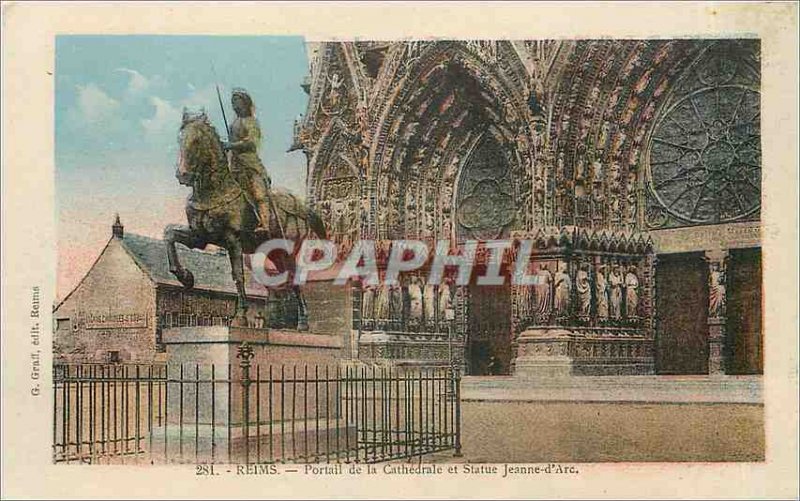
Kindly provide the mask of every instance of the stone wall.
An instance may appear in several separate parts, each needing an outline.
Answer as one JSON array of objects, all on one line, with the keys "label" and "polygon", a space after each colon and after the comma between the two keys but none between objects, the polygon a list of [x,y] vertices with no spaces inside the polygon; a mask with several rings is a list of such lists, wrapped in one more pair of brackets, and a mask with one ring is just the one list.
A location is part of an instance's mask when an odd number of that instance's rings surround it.
[{"label": "stone wall", "polygon": [[310,282],[302,288],[307,303],[308,313],[309,331],[313,333],[338,334],[350,332],[352,323],[352,293],[349,285],[336,285],[331,281]]},{"label": "stone wall", "polygon": [[156,352],[156,330],[157,322],[154,284],[129,256],[117,239],[112,239],[87,275],[78,286],[55,310],[54,354],[57,362],[109,362],[112,351],[123,362],[156,360],[164,356]]}]

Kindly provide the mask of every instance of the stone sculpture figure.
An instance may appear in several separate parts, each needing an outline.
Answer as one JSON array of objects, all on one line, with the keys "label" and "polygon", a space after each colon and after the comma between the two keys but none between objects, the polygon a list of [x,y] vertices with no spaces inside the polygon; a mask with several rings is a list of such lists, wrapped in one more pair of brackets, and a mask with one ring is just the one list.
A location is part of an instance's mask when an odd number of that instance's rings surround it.
[{"label": "stone sculpture figure", "polygon": [[625,278],[625,313],[627,318],[633,319],[638,316],[639,295],[638,291],[639,285],[639,280],[636,271],[636,266],[630,265]]},{"label": "stone sculpture figure", "polygon": [[534,287],[535,291],[535,302],[534,313],[538,321],[548,321],[552,310],[552,289],[553,281],[551,273],[545,264],[541,264],[537,275],[537,282]]},{"label": "stone sculpture figure", "polygon": [[375,310],[375,287],[371,285],[365,285],[363,290],[362,299],[362,320],[371,323],[374,318]]},{"label": "stone sculpture figure", "polygon": [[[253,112],[252,102],[244,91],[236,91],[232,99],[238,117],[231,131],[229,144],[223,142],[205,113],[191,114],[184,110],[179,136],[179,154],[176,175],[178,182],[193,189],[186,205],[187,225],[169,225],[163,230],[170,270],[187,290],[194,287],[194,275],[182,263],[177,250],[177,243],[192,249],[202,249],[211,244],[227,249],[231,267],[231,274],[237,290],[237,308],[231,323],[235,326],[248,326],[248,303],[245,282],[243,254],[252,254],[263,241],[276,238],[288,239],[298,243],[306,238],[327,238],[327,231],[321,217],[298,197],[282,190],[269,189],[269,180],[256,152],[260,134]],[[290,293],[295,297],[297,326],[299,330],[307,330],[307,313],[299,286],[293,286]],[[277,272],[294,272],[296,264],[292,255],[271,259]],[[231,164],[226,160],[225,148],[232,152]]]},{"label": "stone sculpture figure", "polygon": [[726,297],[726,277],[721,265],[718,263],[711,263],[709,278],[709,310],[708,315],[712,318],[718,318],[725,315]]},{"label": "stone sculpture figure", "polygon": [[622,303],[623,299],[622,294],[622,288],[624,279],[620,270],[620,265],[614,264],[608,278],[609,290],[609,315],[611,319],[618,320],[622,318]]},{"label": "stone sculpture figure", "polygon": [[[531,320],[532,316],[532,309],[534,298],[533,287],[529,285],[521,285],[517,287],[518,293],[518,312],[520,320],[526,322]],[[525,272],[521,271],[515,275],[515,280],[519,280],[524,273]]]},{"label": "stone sculpture figure", "polygon": [[576,274],[576,278],[575,285],[578,298],[578,317],[584,319],[588,319],[591,313],[591,299],[592,295],[591,286],[587,264],[582,264]]},{"label": "stone sculpture figure", "polygon": [[390,319],[393,326],[399,326],[403,319],[403,291],[401,285],[397,284],[389,287]]},{"label": "stone sculpture figure", "polygon": [[605,265],[600,265],[597,270],[595,281],[595,296],[597,312],[597,317],[601,322],[607,320],[609,317],[609,308],[608,283],[605,274]]},{"label": "stone sculpture figure", "polygon": [[448,280],[446,280],[439,286],[438,293],[438,303],[439,319],[440,325],[447,325],[453,309],[453,304],[450,285]]},{"label": "stone sculpture figure", "polygon": [[409,315],[410,325],[413,327],[417,327],[421,325],[423,318],[423,306],[422,289],[419,278],[415,276],[411,278],[408,286],[409,306]]},{"label": "stone sculpture figure", "polygon": [[555,291],[554,298],[554,307],[557,317],[566,317],[569,313],[570,296],[572,288],[572,281],[567,271],[565,263],[560,263],[559,268],[554,277],[554,287]]},{"label": "stone sculpture figure", "polygon": [[374,309],[374,316],[377,324],[384,326],[390,318],[389,291],[389,287],[383,284],[378,290],[377,296]]},{"label": "stone sculpture figure", "polygon": [[223,143],[223,149],[230,152],[229,158],[229,170],[235,177],[242,189],[245,198],[257,214],[259,225],[255,228],[255,232],[269,232],[270,212],[268,203],[270,194],[271,180],[258,155],[258,151],[261,144],[261,130],[255,115],[255,106],[248,92],[242,88],[233,89],[231,102],[237,117],[230,126],[229,137],[229,142]]},{"label": "stone sculpture figure", "polygon": [[432,332],[435,328],[436,309],[437,297],[434,284],[425,284],[423,290],[423,309],[426,328]]}]

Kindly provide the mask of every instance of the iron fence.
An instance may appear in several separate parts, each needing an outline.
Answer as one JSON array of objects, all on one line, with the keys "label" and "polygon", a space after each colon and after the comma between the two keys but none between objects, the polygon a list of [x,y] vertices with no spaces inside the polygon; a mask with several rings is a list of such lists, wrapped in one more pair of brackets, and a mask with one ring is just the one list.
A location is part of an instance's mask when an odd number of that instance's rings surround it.
[{"label": "iron fence", "polygon": [[460,451],[460,373],[447,369],[418,369],[413,371],[377,366],[267,366],[251,364],[246,352],[237,365],[58,365],[54,367],[53,426],[54,462],[113,463],[291,463],[376,462],[406,458],[446,450]]}]

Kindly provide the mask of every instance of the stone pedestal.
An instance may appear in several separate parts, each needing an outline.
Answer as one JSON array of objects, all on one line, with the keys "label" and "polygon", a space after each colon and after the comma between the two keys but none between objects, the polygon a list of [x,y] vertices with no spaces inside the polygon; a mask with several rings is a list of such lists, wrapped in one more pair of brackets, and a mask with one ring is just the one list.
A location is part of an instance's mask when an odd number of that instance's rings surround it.
[{"label": "stone pedestal", "polygon": [[604,329],[567,329],[555,327],[542,327],[525,330],[517,340],[517,357],[514,373],[514,377],[527,378],[553,378],[588,375],[645,375],[654,373],[653,340],[640,332],[633,330],[608,328]]},{"label": "stone pedestal", "polygon": [[[162,335],[168,357],[166,382],[158,386],[158,416],[148,439],[157,461],[171,461],[195,458],[196,462],[215,461],[244,462],[255,457],[259,447],[265,452],[270,449],[276,458],[297,454],[294,450],[284,452],[281,446],[291,440],[304,440],[316,447],[317,427],[324,428],[328,434],[341,432],[350,425],[337,419],[337,393],[311,393],[304,380],[317,378],[329,372],[335,374],[345,350],[342,336],[218,326],[214,327],[190,327],[165,329]],[[319,416],[326,416],[325,424],[320,424]],[[302,403],[299,409],[295,406],[297,397]]]},{"label": "stone pedestal", "polygon": [[569,331],[555,328],[551,329],[526,330],[518,337],[518,353],[514,369],[514,375],[518,377],[543,377],[547,378],[560,377],[567,377],[572,375],[572,359],[569,355],[572,335]]},{"label": "stone pedestal", "polygon": [[464,346],[462,341],[454,339],[449,342],[446,334],[440,334],[391,332],[379,331],[362,332],[358,341],[358,359],[362,361],[396,366],[413,367],[445,367],[449,365],[451,355],[458,360],[463,359]]},{"label": "stone pedestal", "polygon": [[313,367],[329,367],[334,370],[343,354],[343,342],[340,336],[277,331],[269,331],[262,329],[216,326],[212,327],[188,327],[164,329],[162,336],[168,359],[168,377],[165,414],[169,423],[199,424],[209,424],[213,421],[215,425],[236,424],[241,422],[242,371],[241,364],[242,360],[237,357],[239,347],[245,342],[251,347],[253,356],[250,362],[250,379],[269,377],[271,367],[273,379],[294,377],[294,370],[300,378],[307,366],[313,374]]},{"label": "stone pedestal", "polygon": [[708,374],[726,374],[725,359],[725,339],[726,331],[725,324],[726,322],[724,318],[715,317],[708,320],[709,332],[709,349]]}]

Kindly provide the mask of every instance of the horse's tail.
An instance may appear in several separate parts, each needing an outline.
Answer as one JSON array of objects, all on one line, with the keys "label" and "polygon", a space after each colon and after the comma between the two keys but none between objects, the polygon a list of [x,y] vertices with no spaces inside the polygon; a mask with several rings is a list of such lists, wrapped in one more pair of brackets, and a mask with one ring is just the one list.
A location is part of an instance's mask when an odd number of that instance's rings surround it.
[{"label": "horse's tail", "polygon": [[308,209],[307,216],[307,220],[309,228],[311,229],[318,239],[327,239],[327,233],[324,222],[316,212],[312,209]]}]

